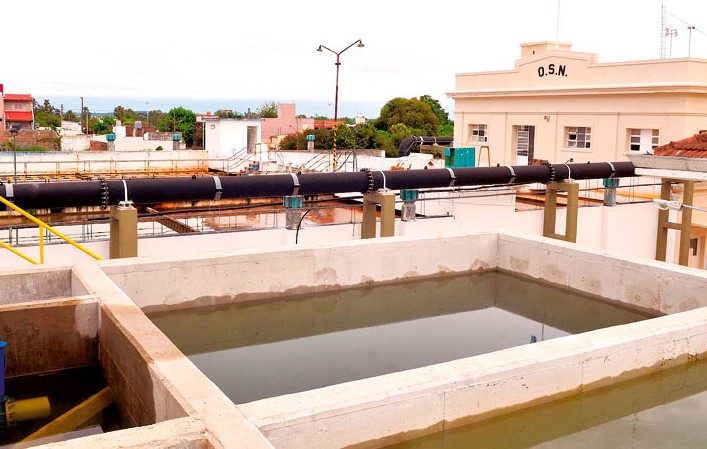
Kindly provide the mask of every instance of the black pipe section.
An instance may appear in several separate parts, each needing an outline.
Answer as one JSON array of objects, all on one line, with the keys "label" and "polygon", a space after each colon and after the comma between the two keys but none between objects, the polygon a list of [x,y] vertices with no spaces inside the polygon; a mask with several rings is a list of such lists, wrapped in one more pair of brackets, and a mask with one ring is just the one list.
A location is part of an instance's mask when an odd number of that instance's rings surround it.
[{"label": "black pipe section", "polygon": [[256,175],[250,176],[217,176],[158,178],[137,178],[118,180],[79,181],[8,184],[0,185],[0,194],[24,209],[39,209],[115,205],[127,198],[134,203],[140,205],[168,202],[213,200],[234,198],[275,197],[294,195],[310,195],[375,191],[384,187],[392,190],[506,184],[544,183],[572,179],[577,180],[635,176],[632,162],[597,163],[520,166],[505,166],[470,168],[406,170],[393,170],[389,171],[365,170],[358,172],[330,173]]},{"label": "black pipe section", "polygon": [[442,137],[426,136],[412,136],[402,140],[399,146],[399,157],[404,157],[409,155],[411,148],[416,144],[448,145],[451,145],[453,142],[453,137],[449,136]]}]

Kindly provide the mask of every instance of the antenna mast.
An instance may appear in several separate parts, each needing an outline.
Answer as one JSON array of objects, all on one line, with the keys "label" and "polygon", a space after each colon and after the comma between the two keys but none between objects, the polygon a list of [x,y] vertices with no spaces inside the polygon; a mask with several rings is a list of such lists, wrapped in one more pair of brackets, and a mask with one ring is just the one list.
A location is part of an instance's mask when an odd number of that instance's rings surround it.
[{"label": "antenna mast", "polygon": [[660,53],[660,59],[666,59],[666,42],[669,32],[667,28],[666,19],[666,13],[665,0],[661,0],[661,30]]}]

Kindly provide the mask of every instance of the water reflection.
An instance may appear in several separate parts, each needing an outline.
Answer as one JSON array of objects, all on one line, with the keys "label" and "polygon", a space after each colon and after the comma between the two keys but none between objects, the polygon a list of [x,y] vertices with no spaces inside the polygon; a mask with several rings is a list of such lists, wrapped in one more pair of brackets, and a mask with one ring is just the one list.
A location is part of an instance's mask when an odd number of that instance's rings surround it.
[{"label": "water reflection", "polygon": [[362,288],[249,303],[223,305],[150,314],[151,319],[235,402],[246,402],[482,354],[539,340],[645,319],[648,315],[501,273],[486,273]]}]

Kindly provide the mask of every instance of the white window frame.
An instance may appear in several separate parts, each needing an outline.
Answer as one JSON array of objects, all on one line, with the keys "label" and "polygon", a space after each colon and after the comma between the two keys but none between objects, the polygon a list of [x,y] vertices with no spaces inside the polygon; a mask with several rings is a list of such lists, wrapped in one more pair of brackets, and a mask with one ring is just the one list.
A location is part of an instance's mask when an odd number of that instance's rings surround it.
[{"label": "white window frame", "polygon": [[478,143],[488,143],[488,124],[471,124],[467,126],[469,131],[468,137],[468,141]]},{"label": "white window frame", "polygon": [[644,128],[628,128],[627,132],[628,136],[628,151],[633,152],[637,152],[641,151],[641,147],[643,143],[641,138],[644,131],[651,131],[651,142],[650,146],[651,150],[652,150],[659,146],[660,133],[658,129]]},{"label": "white window frame", "polygon": [[570,126],[564,128],[564,145],[566,149],[579,150],[591,150],[591,133],[592,135],[591,127],[581,126]]}]

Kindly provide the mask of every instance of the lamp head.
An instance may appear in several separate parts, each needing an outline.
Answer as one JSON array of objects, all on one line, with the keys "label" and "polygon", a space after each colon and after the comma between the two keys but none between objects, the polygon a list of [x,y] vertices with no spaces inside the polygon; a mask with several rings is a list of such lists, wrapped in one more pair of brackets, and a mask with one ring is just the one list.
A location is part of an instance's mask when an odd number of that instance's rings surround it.
[{"label": "lamp head", "polygon": [[361,40],[359,40],[359,42],[357,46],[358,48],[362,48],[365,47],[365,46]]},{"label": "lamp head", "polygon": [[322,45],[320,45],[316,51],[320,53],[323,52]]},{"label": "lamp head", "polygon": [[10,131],[12,135],[16,135],[19,131],[20,130],[20,126],[18,125],[13,125],[10,129]]}]

